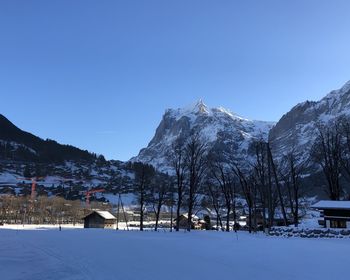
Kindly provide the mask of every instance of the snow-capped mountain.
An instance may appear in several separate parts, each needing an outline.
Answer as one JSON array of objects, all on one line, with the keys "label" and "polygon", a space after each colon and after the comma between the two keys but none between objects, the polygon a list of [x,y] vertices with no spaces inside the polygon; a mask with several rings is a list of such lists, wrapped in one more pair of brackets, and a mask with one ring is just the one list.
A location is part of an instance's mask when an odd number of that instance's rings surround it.
[{"label": "snow-capped mountain", "polygon": [[287,113],[280,120],[270,131],[269,138],[275,155],[281,155],[288,153],[292,149],[305,157],[308,157],[310,148],[311,148],[317,136],[317,126],[321,123],[325,124],[341,116],[350,116],[350,80],[341,88],[331,92],[319,101],[308,101],[298,104]]},{"label": "snow-capped mountain", "polygon": [[209,149],[213,149],[220,154],[226,157],[233,157],[236,159],[244,159],[249,155],[248,148],[252,140],[261,138],[267,140],[269,131],[274,124],[273,122],[257,121],[249,120],[221,107],[217,108],[210,108],[204,104],[202,99],[193,105],[185,108],[166,110],[162,120],[156,131],[155,135],[149,144],[147,148],[142,149],[137,157],[132,158],[131,161],[139,161],[154,165],[158,170],[167,171],[170,169],[170,165],[172,146],[178,137],[185,139],[189,137],[193,131],[199,132],[203,139],[208,145]]}]

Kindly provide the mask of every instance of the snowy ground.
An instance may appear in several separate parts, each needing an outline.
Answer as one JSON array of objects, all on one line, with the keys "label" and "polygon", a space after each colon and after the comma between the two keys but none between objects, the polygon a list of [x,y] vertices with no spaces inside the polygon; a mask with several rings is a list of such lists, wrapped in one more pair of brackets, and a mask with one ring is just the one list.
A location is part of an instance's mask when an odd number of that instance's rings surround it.
[{"label": "snowy ground", "polygon": [[0,229],[0,276],[1,280],[16,279],[46,279],[85,279],[160,280],[231,279],[267,279],[271,280],[278,279],[286,280],[291,279],[315,280],[332,279],[342,280],[349,279],[349,269],[350,239],[310,239],[266,237],[262,234],[252,235],[242,232],[238,234],[238,239],[234,233],[212,232],[173,233],[165,232],[151,232],[71,229],[65,228],[61,232],[56,229],[44,230],[18,230]]},{"label": "snowy ground", "polygon": [[[52,229],[50,230],[58,229],[59,227],[59,225],[43,225],[27,224],[21,225],[23,224],[4,224],[6,225],[2,225],[0,229],[4,229],[21,230],[47,230]],[[82,224],[75,224],[77,225],[69,224],[65,224],[60,226],[64,229],[81,229],[85,226]]]}]

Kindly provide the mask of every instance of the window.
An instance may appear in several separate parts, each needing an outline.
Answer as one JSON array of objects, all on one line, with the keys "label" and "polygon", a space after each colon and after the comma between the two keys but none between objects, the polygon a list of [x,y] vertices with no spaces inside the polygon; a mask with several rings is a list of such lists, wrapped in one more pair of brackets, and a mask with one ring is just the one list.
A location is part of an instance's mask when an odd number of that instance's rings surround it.
[{"label": "window", "polygon": [[330,227],[333,228],[346,228],[346,221],[344,220],[331,220],[330,223]]}]

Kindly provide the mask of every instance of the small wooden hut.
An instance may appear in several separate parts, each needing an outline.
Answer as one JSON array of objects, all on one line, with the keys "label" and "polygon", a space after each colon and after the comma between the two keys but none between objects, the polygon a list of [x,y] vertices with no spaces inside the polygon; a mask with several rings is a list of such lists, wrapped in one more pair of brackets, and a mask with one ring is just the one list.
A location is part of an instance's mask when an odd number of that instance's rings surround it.
[{"label": "small wooden hut", "polygon": [[323,200],[311,206],[311,208],[316,209],[320,211],[320,216],[324,219],[319,220],[319,224],[327,228],[350,228],[350,201],[329,201]]},{"label": "small wooden hut", "polygon": [[95,210],[88,215],[83,218],[84,220],[84,228],[103,228],[110,229],[114,228],[117,219],[110,212],[106,211],[99,211]]}]

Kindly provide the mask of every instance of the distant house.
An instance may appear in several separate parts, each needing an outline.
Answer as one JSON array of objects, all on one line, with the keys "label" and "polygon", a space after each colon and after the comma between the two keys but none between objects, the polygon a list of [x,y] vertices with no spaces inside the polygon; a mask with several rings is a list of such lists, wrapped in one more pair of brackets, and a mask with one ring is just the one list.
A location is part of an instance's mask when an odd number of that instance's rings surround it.
[{"label": "distant house", "polygon": [[[205,227],[205,221],[201,220],[198,216],[194,215],[192,215],[191,224],[191,228],[194,229],[204,229]],[[179,218],[179,228],[182,229],[187,229],[188,227],[188,214],[181,214]],[[174,224],[176,224],[176,218],[174,221]]]},{"label": "distant house", "polygon": [[106,211],[94,211],[88,215],[84,217],[84,228],[114,228],[117,219],[110,212]]},{"label": "distant house", "polygon": [[[234,214],[232,211],[229,215],[230,225],[234,227],[235,221],[236,223],[237,228],[243,227],[247,226],[247,215],[241,215],[238,213]],[[227,215],[223,215],[222,217],[222,221],[226,224],[227,219]],[[235,220],[236,218],[236,221]]]},{"label": "distant house", "polygon": [[323,200],[311,206],[311,208],[319,210],[322,218],[318,223],[326,228],[350,228],[350,201],[327,201]]}]

